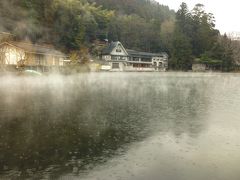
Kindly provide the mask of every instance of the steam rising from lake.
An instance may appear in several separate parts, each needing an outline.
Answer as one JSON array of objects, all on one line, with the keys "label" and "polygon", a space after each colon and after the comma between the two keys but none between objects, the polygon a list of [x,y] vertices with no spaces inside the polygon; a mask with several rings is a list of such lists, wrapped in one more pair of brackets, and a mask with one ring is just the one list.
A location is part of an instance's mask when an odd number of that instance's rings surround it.
[{"label": "steam rising from lake", "polygon": [[66,179],[136,179],[190,179],[239,179],[240,175],[238,170],[240,159],[240,135],[239,131],[240,125],[239,119],[240,115],[240,76],[232,74],[207,74],[173,73],[92,73],[68,76],[55,75],[43,77],[22,77],[0,76],[0,178],[36,178],[55,179],[59,178]]}]

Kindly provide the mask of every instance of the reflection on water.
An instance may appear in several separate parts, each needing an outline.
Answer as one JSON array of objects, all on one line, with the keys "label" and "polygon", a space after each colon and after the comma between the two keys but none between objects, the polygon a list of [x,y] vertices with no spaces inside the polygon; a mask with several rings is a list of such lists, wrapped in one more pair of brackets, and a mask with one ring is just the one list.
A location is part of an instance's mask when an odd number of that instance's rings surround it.
[{"label": "reflection on water", "polygon": [[83,74],[75,76],[25,77],[0,77],[0,178],[61,179],[160,179],[197,179],[239,179],[240,175],[237,169],[240,164],[240,136],[238,132],[240,125],[238,119],[240,115],[240,76],[230,74],[226,75],[216,74],[212,75],[204,74],[164,73],[100,73],[98,74]]}]

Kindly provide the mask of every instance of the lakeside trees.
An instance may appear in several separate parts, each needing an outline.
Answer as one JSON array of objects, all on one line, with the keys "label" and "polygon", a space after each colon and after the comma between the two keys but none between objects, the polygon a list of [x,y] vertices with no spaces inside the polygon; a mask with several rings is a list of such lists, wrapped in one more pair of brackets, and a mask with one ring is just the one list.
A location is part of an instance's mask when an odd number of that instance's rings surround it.
[{"label": "lakeside trees", "polygon": [[175,30],[173,34],[173,40],[172,42],[173,46],[172,51],[171,68],[179,70],[190,70],[192,63],[202,63],[207,64],[207,66],[213,69],[225,71],[233,70],[234,62],[234,52],[232,46],[232,41],[225,35],[221,36],[219,31],[215,27],[215,20],[213,14],[204,12],[204,5],[200,4],[196,4],[192,11],[189,11],[186,3],[182,3],[179,10],[177,11],[176,15]]},{"label": "lakeside trees", "polygon": [[51,43],[57,48],[67,53],[79,51],[89,52],[97,55],[99,50],[96,46],[95,40],[121,41],[127,48],[151,52],[155,52],[166,51],[170,56],[170,68],[177,70],[190,70],[192,63],[197,62],[206,64],[220,70],[227,71],[232,70],[234,63],[237,62],[238,43],[234,43],[226,36],[221,36],[219,32],[215,27],[215,20],[213,14],[205,12],[203,4],[197,4],[190,12],[186,3],[182,3],[179,9],[176,13],[165,6],[160,4],[153,0],[65,0],[21,0],[23,1],[14,0],[8,1],[4,0],[0,2],[0,31],[6,31],[14,34],[18,40],[29,40],[35,43]]}]

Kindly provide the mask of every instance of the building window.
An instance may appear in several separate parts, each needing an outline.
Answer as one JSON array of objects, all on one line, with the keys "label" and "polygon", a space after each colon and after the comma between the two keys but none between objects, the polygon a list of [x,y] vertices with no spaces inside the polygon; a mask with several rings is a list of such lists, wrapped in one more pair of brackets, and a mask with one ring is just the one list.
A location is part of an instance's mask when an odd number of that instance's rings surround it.
[{"label": "building window", "polygon": [[122,51],[119,47],[118,49],[117,47],[116,52],[121,53]]},{"label": "building window", "polygon": [[119,44],[116,49],[116,52],[121,53],[122,52],[121,47]]},{"label": "building window", "polygon": [[141,61],[144,62],[151,62],[153,60],[150,58],[142,58]]},{"label": "building window", "polygon": [[126,60],[126,57],[121,57],[123,56],[119,57],[119,60]]},{"label": "building window", "polygon": [[131,60],[135,61],[139,61],[139,58],[137,57],[133,57],[133,59]]},{"label": "building window", "polygon": [[61,61],[57,58],[54,58],[53,61],[54,63],[52,64],[58,66],[59,65],[59,61]]},{"label": "building window", "polygon": [[35,58],[36,62],[36,65],[44,65],[45,64],[44,60],[45,62],[44,57],[45,56],[38,54],[40,55],[37,55],[35,56],[36,60]]},{"label": "building window", "polygon": [[112,69],[119,69],[119,63],[112,63]]},{"label": "building window", "polygon": [[111,60],[118,60],[118,56],[113,56],[112,55]]},{"label": "building window", "polygon": [[133,64],[133,68],[134,66],[135,68],[141,66],[138,64]]}]

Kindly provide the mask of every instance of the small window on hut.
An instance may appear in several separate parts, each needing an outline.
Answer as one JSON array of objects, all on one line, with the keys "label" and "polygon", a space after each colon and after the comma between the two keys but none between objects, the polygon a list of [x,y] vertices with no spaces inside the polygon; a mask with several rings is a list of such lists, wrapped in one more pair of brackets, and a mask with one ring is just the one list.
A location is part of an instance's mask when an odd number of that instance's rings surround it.
[{"label": "small window on hut", "polygon": [[118,49],[117,47],[116,52],[122,52],[122,51],[119,47]]},{"label": "small window on hut", "polygon": [[116,52],[117,52],[121,53],[122,51],[120,46],[118,45],[117,49],[116,47]]},{"label": "small window on hut", "polygon": [[44,65],[45,64],[44,59],[44,55],[36,55],[36,59],[35,57],[36,61],[36,64],[39,65]]}]

